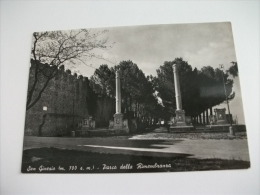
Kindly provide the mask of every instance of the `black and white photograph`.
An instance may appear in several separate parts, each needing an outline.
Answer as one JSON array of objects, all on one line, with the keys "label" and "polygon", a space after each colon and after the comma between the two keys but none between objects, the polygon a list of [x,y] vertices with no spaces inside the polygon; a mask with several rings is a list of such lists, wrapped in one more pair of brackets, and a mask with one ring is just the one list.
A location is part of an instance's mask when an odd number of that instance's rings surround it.
[{"label": "black and white photograph", "polygon": [[133,173],[156,172],[179,172],[242,169],[248,169],[250,165],[246,126],[242,101],[239,77],[239,69],[240,65],[236,57],[231,22],[213,22],[211,23],[166,24],[95,28],[50,31],[34,32],[32,38],[29,76],[27,94],[22,163],[21,169],[22,173]]},{"label": "black and white photograph", "polygon": [[135,1],[124,0],[76,1],[57,0],[53,1],[33,0],[0,0],[0,195],[95,195],[170,195],[175,194],[226,195],[257,195],[260,191],[260,133],[259,129],[260,27],[260,1],[256,0],[220,1],[216,0],[170,1],[147,0]]}]

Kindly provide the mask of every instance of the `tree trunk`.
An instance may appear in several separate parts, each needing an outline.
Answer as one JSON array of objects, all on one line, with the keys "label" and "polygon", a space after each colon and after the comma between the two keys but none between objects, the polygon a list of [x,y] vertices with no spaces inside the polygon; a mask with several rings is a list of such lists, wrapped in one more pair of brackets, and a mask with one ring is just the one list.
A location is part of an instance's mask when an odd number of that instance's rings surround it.
[{"label": "tree trunk", "polygon": [[210,115],[213,115],[213,110],[211,106],[210,109]]},{"label": "tree trunk", "polygon": [[203,125],[205,125],[205,111],[203,111]]},{"label": "tree trunk", "polygon": [[209,124],[209,120],[208,109],[206,111],[206,124]]},{"label": "tree trunk", "polygon": [[202,121],[201,114],[199,114],[199,123],[202,124]]}]

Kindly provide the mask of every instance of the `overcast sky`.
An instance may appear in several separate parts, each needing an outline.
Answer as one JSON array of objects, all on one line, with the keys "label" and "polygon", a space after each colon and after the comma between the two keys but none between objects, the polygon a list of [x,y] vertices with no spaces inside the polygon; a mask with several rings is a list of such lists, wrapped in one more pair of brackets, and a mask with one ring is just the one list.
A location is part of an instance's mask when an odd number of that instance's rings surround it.
[{"label": "overcast sky", "polygon": [[[97,68],[102,64],[108,64],[109,66],[113,66],[123,60],[131,60],[138,65],[141,70],[147,75],[151,74],[155,76],[156,74],[156,69],[166,61],[171,61],[178,57],[182,57],[186,61],[194,68],[196,67],[199,69],[205,66],[219,67],[219,64],[223,64],[227,70],[231,65],[231,61],[237,61],[236,58],[232,33],[231,23],[227,22],[223,22],[221,23],[187,24],[155,25],[123,27],[105,28],[104,29],[109,30],[106,35],[110,43],[114,43],[112,48],[104,51],[95,51],[96,53],[101,54],[110,61],[106,61],[94,58],[86,62],[87,64],[92,66],[93,68],[87,66],[81,65],[77,68],[82,75],[90,77],[94,72],[95,68]],[[233,88],[236,93],[236,98],[230,102],[232,114],[238,117],[240,123],[244,123],[243,109],[241,106],[241,93],[238,79],[235,79],[235,83]],[[97,30],[103,30],[101,27]],[[220,105],[221,108],[226,105]]]},{"label": "overcast sky", "polygon": [[[236,61],[231,25],[231,24],[227,22],[225,23],[186,24],[162,25],[156,25],[138,26],[126,27],[104,28],[110,30],[107,34],[109,42],[114,43],[112,48],[101,52],[104,57],[117,64],[123,60],[131,60],[141,68],[145,74],[156,74],[156,69],[166,61],[172,61],[177,57],[181,57],[191,65],[200,69],[201,67],[209,65],[217,68],[219,64],[223,64],[227,67],[229,67],[231,61]],[[105,63],[112,66],[115,64],[109,62],[97,59],[93,59],[86,62],[96,68]],[[87,76],[92,76],[94,69],[86,67],[80,66],[80,72]]]}]

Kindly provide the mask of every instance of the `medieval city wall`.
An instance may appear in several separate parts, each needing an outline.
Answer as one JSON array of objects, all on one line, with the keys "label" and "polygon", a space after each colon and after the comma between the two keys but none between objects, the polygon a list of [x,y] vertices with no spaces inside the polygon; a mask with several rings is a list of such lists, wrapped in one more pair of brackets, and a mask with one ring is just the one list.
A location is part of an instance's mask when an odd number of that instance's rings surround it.
[{"label": "medieval city wall", "polygon": [[[25,133],[27,135],[57,136],[69,134],[71,130],[79,125],[81,120],[89,115],[88,110],[88,104],[87,99],[89,88],[89,82],[87,77],[72,75],[71,74],[70,70],[64,70],[64,66],[61,66],[58,71],[56,76],[52,79],[51,79],[38,102],[30,109],[26,112]],[[35,77],[35,62],[32,60],[30,70],[28,91],[32,87]],[[46,77],[40,74],[39,82],[33,96],[34,100],[46,81]],[[40,68],[44,69],[45,71],[52,68],[47,64],[40,64]]]}]

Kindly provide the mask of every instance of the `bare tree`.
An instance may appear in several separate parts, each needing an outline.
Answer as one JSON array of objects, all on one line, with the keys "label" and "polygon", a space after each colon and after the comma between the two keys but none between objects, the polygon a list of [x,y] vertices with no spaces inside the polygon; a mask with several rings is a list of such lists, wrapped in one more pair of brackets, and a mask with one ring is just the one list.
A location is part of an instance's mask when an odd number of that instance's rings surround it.
[{"label": "bare tree", "polygon": [[[61,65],[66,64],[76,65],[80,62],[86,65],[85,61],[88,59],[93,57],[102,58],[102,56],[95,54],[95,49],[106,49],[112,46],[108,46],[108,40],[106,36],[107,31],[94,31],[83,29],[78,30],[64,31],[54,31],[34,33],[33,36],[33,41],[31,54],[31,58],[33,62],[35,67],[33,71],[34,78],[28,90],[27,99],[26,110],[28,110],[34,106],[38,101],[51,80],[57,75],[58,69]],[[51,68],[46,69],[46,67],[40,65],[45,63],[49,64]],[[40,77],[44,77],[44,83],[40,85]]]}]

